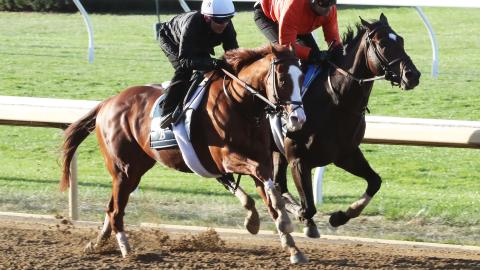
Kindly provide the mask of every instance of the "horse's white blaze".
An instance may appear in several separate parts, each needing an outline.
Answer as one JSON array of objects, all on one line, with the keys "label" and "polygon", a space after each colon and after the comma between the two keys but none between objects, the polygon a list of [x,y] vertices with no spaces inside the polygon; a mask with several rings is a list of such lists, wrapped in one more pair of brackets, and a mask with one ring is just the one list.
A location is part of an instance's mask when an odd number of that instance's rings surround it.
[{"label": "horse's white blaze", "polygon": [[[301,94],[300,89],[301,91],[300,78],[302,73],[299,67],[291,65],[289,69],[289,74],[293,83],[293,90],[290,99],[292,101],[298,102],[302,102]],[[306,120],[306,116],[303,107],[296,108],[293,112],[289,114],[287,124],[287,128],[291,130],[296,130],[300,129],[303,124]],[[297,105],[293,105],[291,106],[297,107]]]},{"label": "horse's white blaze", "polygon": [[393,33],[389,33],[389,38],[393,40],[393,41],[397,41],[397,35],[396,35]]}]

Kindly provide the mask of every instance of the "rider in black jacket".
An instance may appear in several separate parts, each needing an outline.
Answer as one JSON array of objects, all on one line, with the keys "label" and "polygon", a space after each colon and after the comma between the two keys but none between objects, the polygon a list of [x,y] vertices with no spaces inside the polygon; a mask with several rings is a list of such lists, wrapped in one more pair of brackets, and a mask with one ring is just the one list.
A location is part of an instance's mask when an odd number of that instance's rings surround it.
[{"label": "rider in black jacket", "polygon": [[202,4],[201,11],[194,11],[178,15],[161,25],[158,36],[161,48],[174,68],[175,72],[170,85],[166,92],[166,97],[164,101],[161,105],[163,109],[160,126],[165,129],[173,122],[172,115],[178,104],[183,101],[189,86],[188,82],[194,70],[207,71],[224,67],[225,64],[223,60],[212,58],[215,46],[222,44],[225,51],[238,48],[238,44],[236,38],[236,33],[231,20],[235,13],[235,11],[232,0],[203,0]]}]

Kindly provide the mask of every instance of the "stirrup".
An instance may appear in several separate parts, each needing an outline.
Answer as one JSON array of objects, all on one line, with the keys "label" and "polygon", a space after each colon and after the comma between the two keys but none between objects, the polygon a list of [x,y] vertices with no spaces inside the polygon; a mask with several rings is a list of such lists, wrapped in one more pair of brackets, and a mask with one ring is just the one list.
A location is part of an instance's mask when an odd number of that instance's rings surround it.
[{"label": "stirrup", "polygon": [[164,129],[169,128],[173,121],[173,112],[171,113],[169,113],[161,117],[160,122],[160,128]]}]

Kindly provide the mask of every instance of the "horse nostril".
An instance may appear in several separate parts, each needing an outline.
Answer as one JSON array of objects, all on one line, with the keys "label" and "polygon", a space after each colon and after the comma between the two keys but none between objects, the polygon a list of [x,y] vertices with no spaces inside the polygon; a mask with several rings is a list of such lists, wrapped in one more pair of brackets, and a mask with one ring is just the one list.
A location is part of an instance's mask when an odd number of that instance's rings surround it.
[{"label": "horse nostril", "polygon": [[411,80],[414,78],[414,72],[410,71],[406,71],[405,74],[406,79]]},{"label": "horse nostril", "polygon": [[290,119],[292,122],[298,122],[298,117],[296,116],[291,116]]}]

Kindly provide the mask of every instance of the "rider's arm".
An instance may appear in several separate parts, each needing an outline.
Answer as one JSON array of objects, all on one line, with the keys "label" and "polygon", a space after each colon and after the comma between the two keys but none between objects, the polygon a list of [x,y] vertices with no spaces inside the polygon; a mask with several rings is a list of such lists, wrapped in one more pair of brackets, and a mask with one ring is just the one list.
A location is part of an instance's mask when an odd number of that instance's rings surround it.
[{"label": "rider's arm", "polygon": [[332,45],[337,46],[341,45],[341,41],[339,33],[338,26],[337,14],[336,5],[332,6],[329,14],[325,24],[323,24],[322,28],[324,35],[325,40],[328,45],[332,42],[336,42]]},{"label": "rider's arm", "polygon": [[222,34],[222,44],[224,51],[233,50],[231,49],[236,49],[239,47],[238,44],[236,36],[238,36],[237,35],[232,22],[230,22]]},{"label": "rider's arm", "polygon": [[204,71],[214,69],[214,64],[213,59],[209,56],[209,52],[205,52],[204,54],[198,55],[198,53],[194,53],[195,51],[194,46],[198,45],[198,41],[205,36],[199,22],[192,18],[192,20],[186,23],[182,31],[180,40],[179,45],[179,59],[181,66],[185,69],[196,70],[200,70]]},{"label": "rider's arm", "polygon": [[311,49],[308,47],[302,45],[297,42],[297,34],[298,36],[297,24],[298,16],[300,16],[294,7],[290,6],[291,7],[285,9],[278,22],[279,26],[279,43],[282,45],[291,45],[294,47],[296,56],[305,61],[308,57]]}]

